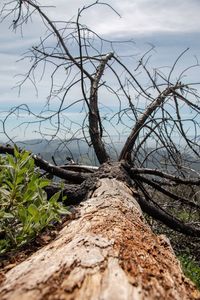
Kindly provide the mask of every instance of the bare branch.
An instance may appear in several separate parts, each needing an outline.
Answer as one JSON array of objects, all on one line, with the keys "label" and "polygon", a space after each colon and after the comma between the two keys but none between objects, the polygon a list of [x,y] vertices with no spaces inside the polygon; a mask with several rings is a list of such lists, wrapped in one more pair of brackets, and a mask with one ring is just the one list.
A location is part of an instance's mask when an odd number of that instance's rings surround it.
[{"label": "bare branch", "polygon": [[[84,173],[65,170],[59,167],[49,163],[40,157],[36,155],[32,155],[33,159],[34,157],[35,164],[36,166],[45,171],[56,176],[63,179],[68,180],[71,182],[77,183],[81,183],[82,182],[88,178],[88,175]],[[1,154],[5,154],[7,153],[13,155],[14,155],[14,148],[9,146],[9,147],[4,146],[0,146],[0,152]]]},{"label": "bare branch", "polygon": [[[138,182],[143,182],[148,184],[150,186],[154,188],[158,191],[171,198],[172,199],[177,200],[183,204],[184,204],[197,209],[200,209],[200,206],[197,204],[188,200],[188,199],[182,197],[163,188],[158,184],[154,182],[151,180],[139,175],[135,175],[135,179],[138,180],[140,181]],[[133,175],[132,173],[132,177],[134,177]]]},{"label": "bare branch", "polygon": [[141,129],[144,125],[146,121],[154,111],[160,107],[166,99],[168,97],[173,94],[176,90],[182,88],[180,87],[184,87],[184,85],[176,84],[178,85],[176,85],[172,87],[168,87],[147,107],[145,111],[142,115],[137,121],[130,134],[122,150],[120,155],[119,160],[131,160],[131,152],[136,140],[137,139]]},{"label": "bare branch", "polygon": [[200,237],[200,229],[196,228],[193,228],[192,226],[185,224],[174,217],[175,216],[170,215],[163,210],[160,209],[152,204],[144,198],[142,197],[138,197],[138,202],[140,205],[143,211],[154,218],[154,219],[158,220],[166,225],[170,228],[183,234],[195,237]]},{"label": "bare branch", "polygon": [[158,176],[162,178],[168,179],[175,182],[179,184],[191,185],[195,185],[199,186],[200,184],[200,179],[189,178],[189,179],[182,178],[178,176],[175,176],[171,174],[168,174],[159,170],[155,169],[141,168],[131,168],[132,175],[133,174],[145,174],[149,175]]},{"label": "bare branch", "polygon": [[91,84],[90,97],[89,101],[90,101],[89,123],[89,129],[91,140],[95,150],[95,152],[100,163],[104,163],[110,159],[107,153],[106,152],[105,147],[102,141],[102,129],[101,120],[98,107],[98,93],[100,80],[103,74],[106,65],[108,61],[109,60],[113,57],[113,53],[109,53],[104,57],[102,58],[98,67],[97,68]]}]

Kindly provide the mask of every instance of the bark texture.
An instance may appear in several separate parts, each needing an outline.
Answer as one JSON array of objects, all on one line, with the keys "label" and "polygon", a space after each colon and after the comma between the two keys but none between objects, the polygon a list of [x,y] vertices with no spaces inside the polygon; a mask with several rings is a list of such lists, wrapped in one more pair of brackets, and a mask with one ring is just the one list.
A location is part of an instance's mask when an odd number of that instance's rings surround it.
[{"label": "bark texture", "polygon": [[183,300],[190,299],[200,299],[200,296],[191,282],[183,276],[179,263],[175,257],[170,244],[164,236],[156,236],[145,222],[138,204],[133,196],[133,192],[125,183],[115,179],[101,178],[98,183],[98,188],[91,194],[89,199],[80,205],[78,217],[65,226],[61,231],[56,239],[46,246],[35,253],[25,261],[8,271],[0,289],[0,299],[5,300],[45,300],[63,299],[106,300],[179,299]]}]

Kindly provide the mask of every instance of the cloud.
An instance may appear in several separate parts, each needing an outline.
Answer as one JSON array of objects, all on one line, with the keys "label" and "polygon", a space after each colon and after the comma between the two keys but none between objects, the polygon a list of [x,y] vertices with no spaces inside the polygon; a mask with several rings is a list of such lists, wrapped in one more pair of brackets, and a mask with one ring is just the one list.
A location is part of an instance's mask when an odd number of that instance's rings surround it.
[{"label": "cloud", "polygon": [[[143,53],[149,46],[145,43],[149,42],[157,46],[157,52],[152,59],[152,63],[156,66],[172,65],[177,56],[187,47],[193,47],[190,53],[199,55],[200,43],[200,20],[199,16],[200,0],[175,0],[171,1],[161,0],[104,0],[121,14],[121,18],[107,6],[96,6],[92,7],[82,15],[80,21],[86,24],[98,33],[109,39],[126,39],[133,38],[137,44],[132,47],[121,45],[118,48],[120,54],[126,55],[130,54]],[[23,89],[19,99],[17,89],[12,89],[15,85],[18,79],[13,76],[18,74],[27,72],[29,66],[27,61],[16,62],[25,51],[37,42],[46,30],[38,16],[35,16],[31,22],[24,26],[22,37],[19,30],[16,34],[8,29],[12,18],[0,24],[1,33],[0,40],[0,110],[6,106],[16,105],[20,103],[27,103],[35,109],[39,110],[38,106],[43,107],[49,92],[49,80],[46,76],[43,81],[39,83],[39,98],[37,98],[33,86],[27,82]],[[76,19],[78,8],[94,2],[90,0],[43,0],[42,5],[56,5],[56,8],[50,7],[44,9],[53,20],[65,20]],[[186,66],[192,63],[185,55],[184,62]],[[109,105],[115,106],[114,100],[109,98]],[[58,81],[63,82],[63,74],[58,76]],[[103,94],[102,99],[108,99],[108,96]],[[78,99],[81,95],[75,95]],[[139,59],[138,55],[135,60]]]},{"label": "cloud", "polygon": [[127,0],[123,1],[117,1],[117,9],[121,12],[122,18],[121,25],[122,27],[113,28],[113,33],[121,28],[122,32],[130,33],[143,34],[154,32],[186,32],[199,31],[200,25],[200,21],[198,12],[200,8],[200,2],[192,0],[189,1],[185,0],[176,0],[172,1],[160,0],[155,0],[151,1],[147,0],[140,0],[132,1]]},{"label": "cloud", "polygon": [[[162,0],[125,0],[121,1],[111,0],[104,1],[113,7],[116,11],[120,13],[121,17],[120,19],[113,11],[106,6],[93,6],[82,14],[81,21],[87,24],[97,31],[100,34],[111,35],[131,35],[146,34],[154,32],[199,32],[200,28],[200,20],[199,16],[200,2],[196,0],[176,0],[172,1]],[[89,5],[93,1],[74,0],[76,1],[68,0],[67,5],[65,0],[60,0],[56,2],[56,8],[47,8],[52,18],[58,20],[59,18],[64,20],[69,19],[74,16],[74,21],[79,7],[80,8]],[[55,4],[55,0],[49,0],[45,2],[54,5]]]},{"label": "cloud", "polygon": [[[162,0],[125,0],[121,1],[111,0],[106,0],[105,2],[116,10],[121,15],[121,19],[111,8],[105,5],[96,5],[83,12],[81,15],[80,21],[89,26],[100,34],[109,35],[138,35],[159,32],[200,32],[200,19],[199,17],[200,1],[196,0],[176,0],[172,1]],[[50,17],[56,21],[64,21],[71,20],[76,21],[78,9],[95,2],[90,0],[67,0],[57,0],[55,4],[55,0],[43,0],[43,4],[48,7],[43,8]],[[26,38],[24,42],[29,43],[26,36],[28,33],[29,39],[37,37],[42,33],[41,25],[41,21],[38,16],[34,16],[32,21],[25,25],[24,34]],[[9,30],[8,29],[12,21],[11,19],[9,24],[8,20],[1,24],[1,28],[6,29],[1,32],[1,39],[7,36],[10,38]]]}]

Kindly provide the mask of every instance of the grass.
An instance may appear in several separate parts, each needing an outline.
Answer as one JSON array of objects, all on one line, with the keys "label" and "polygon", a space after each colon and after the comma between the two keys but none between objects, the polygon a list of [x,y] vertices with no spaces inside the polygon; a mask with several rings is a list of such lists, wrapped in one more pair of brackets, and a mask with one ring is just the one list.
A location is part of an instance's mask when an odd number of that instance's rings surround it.
[{"label": "grass", "polygon": [[182,254],[184,255],[179,255],[178,258],[179,259],[181,263],[182,269],[186,277],[190,278],[190,280],[194,282],[198,289],[200,290],[200,267],[196,261],[191,257],[187,254]]}]

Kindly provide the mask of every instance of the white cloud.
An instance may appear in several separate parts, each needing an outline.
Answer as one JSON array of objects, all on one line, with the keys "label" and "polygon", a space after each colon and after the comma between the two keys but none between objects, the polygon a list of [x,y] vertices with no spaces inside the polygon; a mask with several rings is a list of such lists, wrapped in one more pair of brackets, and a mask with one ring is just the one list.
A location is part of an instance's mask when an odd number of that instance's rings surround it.
[{"label": "white cloud", "polygon": [[[120,14],[121,18],[116,14],[107,6],[95,6],[83,13],[80,21],[86,24],[99,33],[113,39],[122,37],[135,39],[143,45],[145,41],[149,42],[153,39],[155,41],[160,41],[159,46],[163,51],[161,60],[158,54],[155,59],[159,66],[169,64],[167,60],[171,59],[175,60],[180,52],[188,46],[192,46],[195,38],[196,48],[199,52],[200,17],[199,19],[200,0],[133,0],[105,0],[105,2],[113,6]],[[15,34],[9,30],[9,21],[0,24],[1,35],[0,40],[0,110],[3,103],[9,105],[23,103],[32,103],[37,106],[43,106],[49,91],[49,79],[45,78],[43,82],[39,83],[39,98],[36,97],[36,93],[31,85],[27,83],[22,90],[21,97],[18,99],[18,94],[16,89],[12,90],[15,85],[17,80],[14,76],[20,73],[24,73],[28,71],[28,65],[26,60],[16,64],[16,60],[20,59],[20,55],[24,52],[39,40],[44,31],[43,24],[39,18],[35,17],[32,22],[25,25],[22,38],[19,31]],[[56,5],[56,8],[47,8],[45,9],[53,20],[68,20],[73,17],[75,21],[78,8],[92,3],[94,1],[88,0],[42,0],[42,5]],[[114,106],[114,101],[109,98],[109,104]],[[120,51],[126,51],[125,47],[121,46]],[[102,99],[108,99],[105,95]],[[190,41],[187,36],[191,36]]]},{"label": "white cloud", "polygon": [[[121,1],[111,0],[104,1],[111,5],[122,17],[120,18],[106,6],[94,6],[84,13],[82,14],[81,21],[89,25],[99,33],[108,35],[111,34],[127,34],[131,35],[138,34],[145,34],[155,32],[185,32],[200,31],[200,20],[199,16],[200,2],[195,0],[176,0],[172,1],[160,0],[125,0]],[[56,1],[56,8],[48,8],[50,15],[56,20],[61,19],[65,20],[74,16],[74,21],[78,8],[82,7],[85,5],[90,4],[94,1],[78,0],[68,0],[66,5],[66,0]],[[55,0],[46,0],[44,3],[55,4]]]},{"label": "white cloud", "polygon": [[[161,31],[166,32],[182,32],[199,31],[200,23],[199,15],[200,3],[199,1],[176,0],[172,1],[160,0],[140,0],[132,1],[127,0],[123,1],[118,1],[117,9],[121,12],[123,17],[124,21],[122,21],[123,27],[122,31],[131,33],[145,33]],[[116,28],[119,30],[121,28]]]},{"label": "white cloud", "polygon": [[[80,21],[88,25],[100,34],[110,35],[111,34],[119,35],[124,34],[132,35],[139,34],[146,34],[154,32],[200,32],[200,20],[199,16],[200,2],[199,0],[174,0],[173,2],[168,0],[125,0],[121,1],[111,0],[106,0],[105,2],[114,8],[121,16],[121,18],[111,10],[108,6],[102,5],[96,5],[83,12],[81,16]],[[94,2],[90,0],[43,0],[42,5],[50,7],[43,8],[52,19],[65,21],[71,19],[75,21],[78,9]],[[33,22],[29,22],[26,26],[25,32],[26,42],[29,43],[34,38],[42,33],[41,22],[37,16],[33,17]],[[4,30],[1,31],[1,38],[12,35],[8,32],[9,25],[8,21],[0,25]],[[27,41],[27,34],[29,37],[30,41]]]}]

